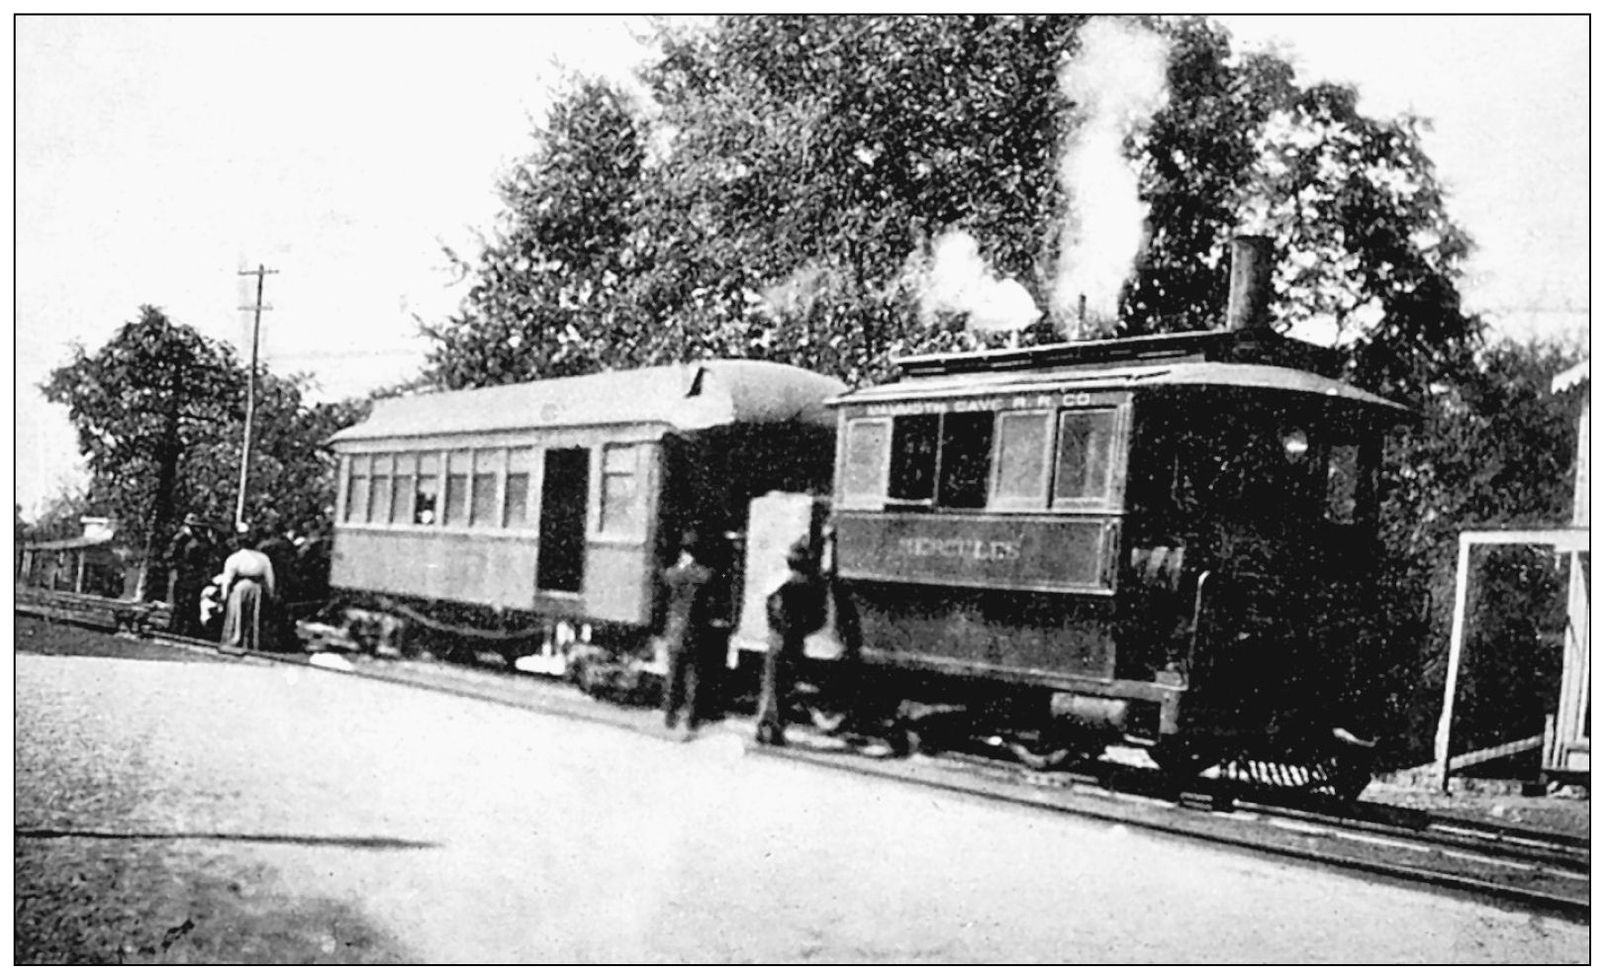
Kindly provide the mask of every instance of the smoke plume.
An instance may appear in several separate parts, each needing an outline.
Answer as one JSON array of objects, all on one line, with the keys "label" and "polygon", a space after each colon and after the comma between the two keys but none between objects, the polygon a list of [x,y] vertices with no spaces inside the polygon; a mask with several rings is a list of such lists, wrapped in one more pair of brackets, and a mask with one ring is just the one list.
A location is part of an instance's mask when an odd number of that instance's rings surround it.
[{"label": "smoke plume", "polygon": [[968,327],[978,332],[1014,332],[1022,330],[1043,316],[1027,289],[1012,279],[1000,279],[981,257],[978,242],[964,231],[951,231],[940,236],[933,246],[930,261],[924,261],[918,276],[919,310],[922,323],[931,325],[940,311],[966,315]]},{"label": "smoke plume", "polygon": [[1061,92],[1070,103],[1069,132],[1058,173],[1069,203],[1061,230],[1058,262],[1052,294],[1052,312],[1064,331],[1078,331],[1078,298],[1086,297],[1089,317],[1097,321],[1115,322],[1121,288],[1145,242],[1146,207],[1139,197],[1137,175],[1123,155],[1123,141],[1131,134],[1143,131],[1166,100],[1167,40],[1149,31],[1108,19],[1094,19],[1082,29],[1080,53],[1065,60],[1057,77]]}]

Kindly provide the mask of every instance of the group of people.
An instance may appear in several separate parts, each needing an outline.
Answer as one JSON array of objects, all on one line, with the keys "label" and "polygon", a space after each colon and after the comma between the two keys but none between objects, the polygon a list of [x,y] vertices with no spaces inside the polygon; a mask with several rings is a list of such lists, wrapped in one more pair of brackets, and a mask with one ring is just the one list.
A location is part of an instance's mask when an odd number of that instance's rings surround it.
[{"label": "group of people", "polygon": [[[327,584],[328,546],[313,532],[302,534],[288,528],[275,531],[236,531],[229,550],[219,566],[220,547],[215,534],[195,514],[188,515],[167,548],[166,559],[171,575],[172,631],[181,635],[218,639],[227,652],[275,648],[289,638],[293,624],[293,607],[297,600],[313,595],[321,599],[318,589]],[[213,622],[221,608],[221,621]]]},{"label": "group of people", "polygon": [[[695,730],[707,707],[700,691],[707,691],[712,664],[724,655],[725,598],[729,590],[697,531],[683,533],[677,560],[660,575],[667,595],[663,634],[667,651],[667,677],[664,700],[665,727],[673,732],[684,709],[688,731]],[[756,738],[761,744],[784,745],[785,727],[796,667],[803,656],[806,637],[824,628],[829,618],[829,604],[835,600],[840,607],[839,633],[850,653],[859,650],[859,631],[850,606],[845,606],[829,580],[820,575],[818,558],[806,539],[800,539],[787,550],[787,577],[766,596],[766,616],[769,633],[762,673]]]}]

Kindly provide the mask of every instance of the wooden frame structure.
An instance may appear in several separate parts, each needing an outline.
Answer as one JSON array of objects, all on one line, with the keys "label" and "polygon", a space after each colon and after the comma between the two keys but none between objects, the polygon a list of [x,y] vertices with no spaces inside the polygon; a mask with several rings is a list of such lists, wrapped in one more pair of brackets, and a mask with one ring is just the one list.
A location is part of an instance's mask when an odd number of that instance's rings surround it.
[{"label": "wooden frame structure", "polygon": [[[1443,705],[1435,741],[1436,768],[1441,789],[1445,790],[1452,770],[1550,745],[1551,732],[1455,757],[1450,754],[1450,736],[1465,629],[1471,549],[1476,545],[1520,545],[1549,547],[1559,555],[1570,554],[1574,566],[1578,567],[1582,555],[1589,555],[1589,530],[1583,526],[1557,529],[1468,531],[1460,532],[1452,627]],[[1565,719],[1581,724],[1585,717],[1585,673],[1571,673],[1571,668],[1590,667],[1585,649],[1575,654],[1567,653],[1571,643],[1566,639],[1566,655],[1562,705],[1555,726],[1573,728],[1576,724],[1565,724]],[[1581,689],[1577,699],[1569,692],[1575,685]],[[1571,617],[1571,636],[1576,636],[1574,621]],[[1572,571],[1571,602],[1574,593]]]}]

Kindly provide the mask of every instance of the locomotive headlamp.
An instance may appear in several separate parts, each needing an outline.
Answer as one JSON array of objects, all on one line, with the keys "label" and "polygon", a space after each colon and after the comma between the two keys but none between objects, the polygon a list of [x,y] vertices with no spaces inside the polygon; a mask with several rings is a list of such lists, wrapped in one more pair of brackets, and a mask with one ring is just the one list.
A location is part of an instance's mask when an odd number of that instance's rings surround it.
[{"label": "locomotive headlamp", "polygon": [[1286,460],[1292,463],[1297,463],[1304,459],[1309,449],[1309,443],[1307,435],[1304,431],[1298,428],[1287,430],[1283,437],[1283,445]]}]

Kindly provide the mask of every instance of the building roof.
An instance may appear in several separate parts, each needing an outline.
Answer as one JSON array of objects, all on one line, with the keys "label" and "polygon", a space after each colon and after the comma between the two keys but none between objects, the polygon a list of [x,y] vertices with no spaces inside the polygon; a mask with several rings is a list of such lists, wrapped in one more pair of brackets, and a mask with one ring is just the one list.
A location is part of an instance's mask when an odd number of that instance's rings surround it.
[{"label": "building roof", "polygon": [[388,438],[533,429],[660,423],[673,430],[691,431],[737,424],[798,422],[830,428],[833,420],[823,403],[847,388],[840,381],[785,364],[760,361],[715,359],[699,362],[551,379],[494,387],[393,398],[378,401],[369,420],[334,434],[331,443]]},{"label": "building roof", "polygon": [[1556,394],[1568,391],[1583,383],[1589,384],[1589,358],[1556,375],[1552,382],[1552,392]]},{"label": "building roof", "polygon": [[111,548],[119,544],[118,540],[110,536],[95,537],[80,536],[71,538],[42,541],[26,541],[23,545],[24,550],[37,551],[52,551],[79,550],[101,548]]},{"label": "building roof", "polygon": [[1169,364],[1127,364],[1120,366],[1025,370],[1012,372],[945,374],[912,378],[853,392],[833,400],[834,405],[959,396],[1045,392],[1070,388],[1103,389],[1136,389],[1193,386],[1212,386],[1267,389],[1344,400],[1406,418],[1411,410],[1339,380],[1280,366],[1198,361],[1187,361]]}]

